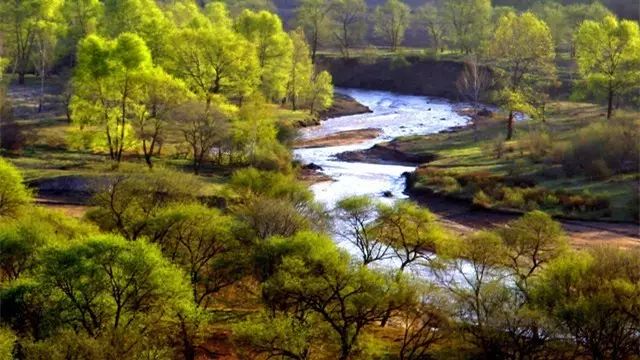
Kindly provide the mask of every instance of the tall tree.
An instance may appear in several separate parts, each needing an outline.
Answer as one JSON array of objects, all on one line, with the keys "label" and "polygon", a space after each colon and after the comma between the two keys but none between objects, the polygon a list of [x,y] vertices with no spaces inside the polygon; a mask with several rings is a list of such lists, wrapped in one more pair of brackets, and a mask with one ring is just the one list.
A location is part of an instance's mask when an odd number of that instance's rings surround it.
[{"label": "tall tree", "polygon": [[165,13],[159,8],[157,2],[152,0],[103,0],[104,14],[101,18],[100,29],[101,34],[112,38],[124,33],[135,33],[144,40],[152,55],[153,61],[158,62],[163,59],[170,53],[169,46],[170,42],[168,38],[172,25],[166,17]]},{"label": "tall tree", "polygon": [[305,100],[311,114],[315,114],[330,107],[332,105],[333,101],[334,90],[331,76],[329,72],[325,70],[318,73],[314,76],[306,94],[305,95]]},{"label": "tall tree", "polygon": [[44,96],[45,79],[56,58],[56,49],[60,36],[64,30],[64,26],[61,20],[59,11],[62,2],[58,0],[54,0],[45,10],[36,23],[34,33],[34,54],[32,57],[33,64],[40,79],[40,96],[38,102],[38,112],[42,111]]},{"label": "tall tree", "polygon": [[495,65],[504,73],[507,84],[506,88],[502,93],[504,107],[509,111],[507,122],[507,140],[512,139],[514,128],[514,111],[532,112],[531,95],[534,85],[542,80],[555,77],[555,67],[554,63],[555,55],[554,46],[549,29],[546,24],[531,13],[528,12],[518,16],[513,14],[502,17],[498,23],[492,42],[489,46],[488,53]]},{"label": "tall tree", "polygon": [[261,69],[261,88],[263,93],[267,99],[281,101],[286,94],[286,88],[291,61],[291,57],[292,47],[291,40],[283,28],[280,18],[276,15],[267,11],[253,12],[245,9],[236,21],[236,30],[242,35],[255,47],[258,58],[258,63]]},{"label": "tall tree", "polygon": [[88,35],[96,32],[99,22],[103,12],[103,4],[98,0],[64,0],[61,9],[61,15],[66,26],[65,33],[62,40],[63,46],[66,53],[65,55],[70,57],[70,62],[75,61],[75,54],[77,49],[77,45],[80,40]]},{"label": "tall tree", "polygon": [[134,123],[137,136],[141,143],[144,158],[149,168],[153,167],[152,157],[158,153],[164,139],[167,126],[173,112],[184,103],[187,102],[192,95],[188,90],[185,84],[181,81],[168,74],[161,67],[155,67],[143,76],[141,87],[141,94],[138,105],[135,109]]},{"label": "tall tree", "polygon": [[367,6],[364,0],[336,0],[330,12],[333,23],[333,33],[336,40],[344,57],[349,57],[349,49],[362,40],[366,26]]},{"label": "tall tree", "polygon": [[375,13],[375,23],[374,27],[376,34],[384,39],[390,46],[392,51],[396,51],[397,47],[402,43],[406,31],[409,25],[411,12],[410,8],[400,0],[387,0],[384,5],[376,6]]},{"label": "tall tree", "polygon": [[430,38],[431,46],[435,52],[444,50],[445,42],[447,38],[449,30],[447,22],[442,13],[442,8],[443,7],[428,3],[417,9],[414,20],[419,26],[425,30]]},{"label": "tall tree", "polygon": [[247,95],[257,87],[259,80],[259,76],[257,60],[254,50],[246,40],[234,33],[231,29],[217,26],[206,26],[195,29],[189,28],[182,29],[176,32],[173,38],[176,45],[172,53],[169,67],[178,77],[182,78],[197,95],[209,105],[214,96],[219,94],[231,97],[242,97]]},{"label": "tall tree", "polygon": [[297,10],[297,16],[298,22],[303,28],[308,37],[311,48],[311,59],[312,63],[315,63],[317,50],[329,31],[329,13],[331,9],[332,2],[328,0],[302,0],[298,9]]},{"label": "tall tree", "polygon": [[339,251],[330,239],[313,233],[302,232],[289,239],[275,238],[270,241],[268,251],[272,254],[282,254],[280,259],[271,259],[280,264],[275,272],[265,283],[263,289],[263,298],[269,308],[287,310],[293,313],[315,314],[329,326],[338,343],[339,350],[336,359],[345,360],[350,358],[366,326],[382,319],[389,309],[398,309],[413,299],[413,294],[404,280],[382,274],[360,265],[353,265],[348,254]]},{"label": "tall tree", "polygon": [[640,82],[640,28],[637,22],[626,20],[618,21],[615,17],[609,16],[601,22],[587,21],[583,22],[576,35],[576,53],[579,73],[584,79],[589,90],[600,96],[604,95],[607,100],[607,119],[613,114],[614,97],[638,88],[638,82]]},{"label": "tall tree", "polygon": [[489,22],[492,9],[490,0],[446,0],[443,5],[442,14],[452,28],[452,40],[457,49],[465,53],[469,53],[477,51],[480,46],[482,41],[486,38],[489,27]]},{"label": "tall tree", "polygon": [[108,40],[96,35],[90,35],[80,43],[78,53],[78,64],[73,78],[74,90],[71,106],[74,120],[81,126],[92,125],[104,128],[107,146],[111,160],[120,162],[127,145],[127,135],[131,130],[131,122],[135,116],[134,104],[139,102],[142,95],[141,88],[145,75],[151,68],[151,55],[143,40],[135,34],[123,33],[114,40]]},{"label": "tall tree", "polygon": [[287,99],[291,104],[293,110],[296,110],[301,104],[300,98],[305,94],[306,90],[311,84],[311,79],[313,75],[313,65],[309,53],[309,49],[305,39],[304,31],[299,27],[296,31],[290,33],[293,47],[291,64],[291,68],[289,76],[289,81],[287,87]]},{"label": "tall tree", "polygon": [[3,33],[7,34],[5,41],[9,49],[9,53],[13,62],[13,72],[18,74],[18,82],[24,85],[25,78],[25,74],[29,71],[34,44],[36,37],[38,21],[50,14],[62,3],[59,1],[27,0],[10,0],[0,3],[0,27]]}]

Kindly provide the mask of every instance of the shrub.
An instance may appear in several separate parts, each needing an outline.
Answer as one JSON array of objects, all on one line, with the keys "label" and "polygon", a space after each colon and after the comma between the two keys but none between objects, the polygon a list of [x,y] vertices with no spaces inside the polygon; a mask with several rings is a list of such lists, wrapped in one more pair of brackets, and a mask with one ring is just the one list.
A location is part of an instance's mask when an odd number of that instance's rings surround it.
[{"label": "shrub", "polygon": [[477,206],[487,208],[491,207],[493,201],[484,191],[480,190],[481,191],[476,192],[474,196],[473,197],[473,204]]},{"label": "shrub", "polygon": [[16,168],[0,157],[0,218],[4,216],[15,216],[23,206],[31,202],[31,192],[24,186],[22,176]]},{"label": "shrub", "polygon": [[540,131],[533,131],[529,132],[523,142],[523,146],[528,155],[533,161],[537,162],[542,160],[552,151],[553,145],[550,135],[548,133]]},{"label": "shrub", "polygon": [[603,179],[615,174],[631,172],[636,172],[640,170],[640,144],[637,140],[640,136],[640,130],[635,121],[614,120],[607,123],[596,123],[580,131],[571,141],[559,158],[564,170],[569,175],[584,175],[592,178]]},{"label": "shrub", "polygon": [[514,188],[504,187],[504,196],[501,204],[511,208],[520,209],[524,208],[525,200],[522,192],[518,188]]},{"label": "shrub", "polygon": [[0,103],[0,147],[5,150],[12,151],[18,151],[22,149],[25,143],[25,137],[21,126],[17,123],[13,117],[11,104],[5,103],[3,107]]}]

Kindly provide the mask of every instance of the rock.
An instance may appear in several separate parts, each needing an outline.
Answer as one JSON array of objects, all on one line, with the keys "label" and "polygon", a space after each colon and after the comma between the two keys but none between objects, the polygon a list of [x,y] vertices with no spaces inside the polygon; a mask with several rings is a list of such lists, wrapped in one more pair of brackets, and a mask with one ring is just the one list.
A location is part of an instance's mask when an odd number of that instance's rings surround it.
[{"label": "rock", "polygon": [[392,191],[388,190],[386,191],[385,191],[381,194],[386,198],[392,198],[393,196],[393,195]]},{"label": "rock", "polygon": [[307,170],[322,171],[323,169],[322,167],[314,163],[309,163],[311,164],[307,164],[302,167],[303,169]]}]

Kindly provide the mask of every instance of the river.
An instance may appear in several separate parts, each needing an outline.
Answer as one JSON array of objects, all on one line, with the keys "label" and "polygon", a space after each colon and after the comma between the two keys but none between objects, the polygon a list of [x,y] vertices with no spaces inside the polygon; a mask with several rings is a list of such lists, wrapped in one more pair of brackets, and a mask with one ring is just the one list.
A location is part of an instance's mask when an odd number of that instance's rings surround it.
[{"label": "river", "polygon": [[[305,139],[319,138],[344,131],[371,128],[381,129],[382,133],[376,138],[359,144],[316,148],[296,149],[294,153],[296,158],[303,163],[313,163],[322,167],[322,172],[334,180],[313,184],[311,188],[317,201],[324,204],[328,210],[333,209],[337,201],[347,196],[358,195],[365,195],[381,201],[390,202],[408,197],[404,194],[405,183],[402,174],[409,171],[414,171],[414,167],[406,166],[373,164],[341,161],[334,156],[342,152],[366,149],[378,143],[385,142],[399,136],[432,134],[453,127],[467,124],[469,118],[458,114],[455,110],[455,105],[445,99],[397,94],[388,92],[354,89],[339,89],[338,92],[348,95],[371,109],[371,113],[339,117],[329,119],[316,126],[303,129],[300,136]],[[339,239],[340,228],[344,224],[334,221],[334,237],[340,246],[356,257],[359,256],[359,251],[353,244]],[[423,278],[433,278],[432,274],[424,267],[415,264],[409,268]],[[399,259],[389,258],[378,265],[394,269],[399,263]],[[392,197],[384,196],[384,191],[392,193]]]},{"label": "river", "polygon": [[[370,113],[339,117],[326,120],[321,125],[303,129],[301,135],[305,139],[317,138],[344,131],[371,128],[379,128],[383,133],[377,138],[361,143],[352,145],[302,149],[295,150],[295,157],[304,163],[313,163],[323,167],[322,172],[335,180],[314,184],[311,188],[317,200],[329,208],[333,208],[337,200],[350,195],[366,195],[386,201],[404,198],[404,181],[401,176],[404,172],[413,171],[414,167],[394,165],[384,165],[341,161],[335,158],[336,154],[347,151],[367,149],[378,143],[384,142],[400,136],[432,134],[451,127],[467,124],[469,118],[456,113],[454,104],[444,99],[396,94],[388,92],[354,89],[338,89],[337,92],[348,95],[371,109]],[[383,196],[384,191],[390,191],[394,196],[390,199]]]}]

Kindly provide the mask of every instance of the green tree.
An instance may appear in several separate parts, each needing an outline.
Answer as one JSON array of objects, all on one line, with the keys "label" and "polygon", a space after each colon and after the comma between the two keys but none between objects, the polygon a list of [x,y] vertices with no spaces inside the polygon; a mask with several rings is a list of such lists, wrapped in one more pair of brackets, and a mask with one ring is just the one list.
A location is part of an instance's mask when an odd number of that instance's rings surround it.
[{"label": "green tree", "polygon": [[112,176],[96,194],[93,200],[95,207],[88,212],[86,217],[96,223],[103,230],[118,233],[130,240],[138,239],[148,228],[150,222],[162,208],[174,203],[196,201],[201,185],[196,178],[187,174],[154,167],[154,170],[141,171],[134,169],[124,169],[120,174]]},{"label": "green tree", "polygon": [[246,262],[241,258],[239,243],[235,237],[234,231],[238,226],[231,216],[223,215],[218,209],[211,209],[199,204],[175,204],[161,210],[150,220],[149,225],[145,233],[151,241],[158,244],[165,255],[171,262],[182,267],[189,277],[194,301],[200,307],[207,308],[212,295],[224,288],[233,284],[244,275],[243,266]]},{"label": "green tree", "polygon": [[[348,254],[338,250],[329,238],[311,233],[300,233],[294,237],[287,239],[277,238],[271,239],[269,252],[273,254],[283,254],[278,261],[277,271],[263,284],[263,297],[269,308],[276,309],[287,309],[298,312],[315,314],[321,318],[329,327],[338,340],[339,350],[336,358],[342,360],[349,359],[366,326],[382,319],[389,309],[399,309],[413,299],[413,294],[404,281],[391,276],[387,276],[359,265],[353,265]],[[289,248],[282,253],[281,247]]]},{"label": "green tree", "polygon": [[607,100],[607,119],[611,118],[615,97],[638,88],[638,83],[640,79],[640,28],[637,22],[626,20],[618,21],[615,17],[609,16],[600,22],[588,21],[583,22],[576,35],[576,54],[579,74],[583,77],[589,90],[600,96],[604,95]]},{"label": "green tree", "polygon": [[[75,54],[77,50],[77,45],[80,40],[88,35],[96,32],[103,10],[103,4],[98,0],[66,0],[62,2],[62,6],[60,10],[62,18],[65,24],[65,31],[61,42],[66,54]],[[71,56],[73,62],[75,57]]]},{"label": "green tree", "polygon": [[107,337],[111,342],[108,352],[117,358],[130,358],[132,352],[151,350],[155,347],[167,348],[170,343],[165,332],[175,328],[179,315],[193,310],[189,287],[182,272],[163,257],[157,248],[142,240],[132,242],[115,235],[102,235],[93,237],[61,247],[50,248],[43,254],[42,263],[35,277],[43,290],[48,294],[50,311],[56,311],[54,320],[58,327],[74,329],[93,338]]},{"label": "green tree", "polygon": [[499,232],[503,239],[508,250],[507,255],[508,261],[506,265],[512,270],[516,278],[516,284],[523,293],[528,296],[531,279],[547,264],[563,254],[568,248],[567,240],[560,224],[556,222],[546,213],[539,211],[533,211],[526,214],[522,217],[509,223],[506,227]]},{"label": "green tree", "polygon": [[497,234],[486,231],[481,231],[461,239],[452,240],[438,252],[445,260],[445,265],[434,268],[436,277],[443,286],[450,291],[453,296],[455,303],[456,312],[462,321],[461,330],[470,336],[470,342],[481,350],[484,356],[491,358],[500,358],[505,356],[501,351],[503,340],[502,315],[506,312],[511,300],[511,291],[503,285],[504,275],[499,269],[504,264],[506,251],[501,239]]},{"label": "green tree", "polygon": [[0,359],[14,359],[14,348],[16,344],[18,337],[9,329],[4,327],[0,327]]},{"label": "green tree", "polygon": [[140,102],[135,109],[136,114],[134,120],[136,130],[136,134],[141,143],[144,157],[149,168],[153,167],[152,157],[157,154],[166,136],[166,131],[170,120],[176,109],[188,101],[191,95],[186,86],[183,82],[166,73],[161,67],[155,67],[142,77]]},{"label": "green tree", "polygon": [[312,81],[309,87],[307,87],[307,92],[304,94],[306,103],[310,113],[314,114],[327,109],[332,106],[334,93],[333,82],[331,75],[328,71],[321,71],[313,76]]},{"label": "green tree", "polygon": [[236,21],[236,30],[255,46],[256,51],[261,72],[261,89],[265,97],[270,100],[281,100],[286,94],[286,88],[291,61],[291,57],[292,47],[291,40],[283,28],[280,18],[276,15],[267,11],[254,12],[249,10],[244,10]]},{"label": "green tree", "polygon": [[486,38],[492,9],[490,0],[448,0],[443,3],[442,14],[447,21],[452,31],[452,40],[456,48],[465,53],[470,53],[478,50],[482,41]]},{"label": "green tree", "polygon": [[320,324],[311,322],[307,319],[301,319],[295,316],[283,314],[270,315],[266,313],[261,313],[246,320],[234,326],[233,331],[234,342],[241,348],[252,349],[259,354],[264,354],[268,357],[281,357],[285,359],[300,360],[307,360],[312,358],[312,347],[322,334],[322,330],[317,328]]},{"label": "green tree", "polygon": [[388,0],[382,5],[375,8],[375,24],[374,28],[376,34],[384,39],[390,46],[392,51],[396,51],[397,47],[402,43],[406,31],[410,23],[411,10],[407,5],[400,0]]},{"label": "green tree", "polygon": [[179,77],[183,79],[196,94],[208,104],[210,104],[214,96],[219,94],[231,97],[237,96],[241,98],[251,93],[259,85],[259,69],[256,54],[249,42],[236,34],[229,28],[209,25],[198,28],[187,28],[179,30],[173,37],[173,41],[176,45],[172,53],[169,68]]},{"label": "green tree", "polygon": [[301,28],[300,28],[290,34],[293,46],[291,66],[287,88],[287,98],[291,105],[293,110],[296,110],[301,103],[300,99],[304,94],[308,92],[307,88],[311,85],[311,80],[313,73],[313,65],[309,53],[309,49],[305,39],[305,35]]},{"label": "green tree", "polygon": [[5,217],[12,217],[17,215],[25,205],[31,203],[32,199],[31,193],[26,187],[23,182],[23,178],[19,171],[14,166],[4,159],[0,158],[0,218]]},{"label": "green tree", "polygon": [[578,347],[577,353],[596,359],[622,359],[631,357],[638,353],[640,340],[637,330],[640,326],[640,300],[639,276],[640,272],[640,258],[636,250],[624,250],[609,248],[601,248],[585,252],[571,252],[549,264],[535,283],[534,302],[548,313],[559,328],[558,338],[574,341]]},{"label": "green tree", "polygon": [[229,132],[230,110],[225,105],[225,100],[219,96],[215,96],[210,103],[191,102],[183,105],[174,113],[180,120],[181,124],[181,130],[185,141],[188,145],[191,153],[194,173],[198,175],[207,160],[211,157],[214,150],[217,146],[221,154],[222,145]]},{"label": "green tree", "polygon": [[106,143],[111,159],[119,163],[128,144],[126,136],[136,115],[134,110],[135,104],[141,102],[142,93],[141,88],[145,75],[151,68],[151,55],[143,40],[135,34],[125,33],[112,40],[107,40],[96,35],[90,35],[81,41],[78,52],[78,61],[73,80],[74,94],[71,101],[73,119],[81,128],[86,125],[92,125],[105,130]]},{"label": "green tree", "polygon": [[372,224],[378,215],[378,210],[379,204],[373,201],[370,197],[364,196],[355,196],[342,199],[338,202],[335,210],[337,219],[345,225],[344,227],[339,227],[341,236],[356,247],[360,253],[363,265],[389,258],[391,244],[382,242],[376,235]]},{"label": "green tree", "polygon": [[0,28],[4,34],[8,34],[5,39],[8,50],[13,62],[13,72],[18,74],[18,80],[19,84],[24,84],[26,74],[30,69],[34,43],[36,39],[38,21],[57,11],[57,7],[62,3],[58,1],[27,0],[12,0],[0,2]]},{"label": "green tree", "polygon": [[169,47],[170,42],[167,36],[170,34],[171,24],[166,17],[164,13],[153,0],[105,0],[103,3],[104,14],[101,18],[99,29],[100,33],[110,38],[114,38],[124,33],[134,33],[144,40],[152,55],[153,61],[157,62],[161,59],[165,58],[171,51]]},{"label": "green tree", "polygon": [[496,66],[504,73],[507,85],[501,96],[503,100],[504,107],[510,112],[507,121],[507,140],[512,139],[514,128],[514,112],[531,109],[531,99],[534,85],[538,82],[555,76],[555,67],[554,63],[555,55],[554,46],[549,29],[546,24],[537,18],[531,13],[527,12],[521,15],[510,15],[502,17],[498,23],[493,39],[487,51],[489,56]]},{"label": "green tree", "polygon": [[32,57],[32,61],[37,74],[40,78],[40,94],[38,102],[38,112],[42,112],[44,97],[44,92],[45,80],[56,59],[56,50],[60,36],[64,31],[64,26],[61,21],[60,14],[61,0],[52,0],[50,5],[45,8],[40,18],[35,25],[33,46],[34,44],[34,53]]},{"label": "green tree", "polygon": [[333,34],[340,48],[341,52],[344,57],[349,57],[349,49],[362,40],[366,27],[367,6],[364,0],[336,0],[333,5],[330,14],[332,21]]},{"label": "green tree", "polygon": [[380,205],[379,214],[374,223],[375,236],[381,241],[390,245],[392,249],[400,260],[400,272],[413,263],[420,260],[428,260],[428,251],[433,251],[447,236],[443,229],[436,222],[436,217],[427,209],[407,201],[399,201],[392,206]]},{"label": "green tree", "polygon": [[308,37],[311,48],[311,59],[312,63],[315,63],[317,50],[324,40],[326,40],[329,30],[329,13],[333,4],[328,0],[302,0],[297,10],[297,21],[303,28]]},{"label": "green tree", "polygon": [[431,4],[425,4],[417,9],[414,20],[418,25],[420,27],[425,30],[430,38],[431,46],[435,52],[444,50],[445,42],[447,39],[449,30],[447,22],[442,13],[442,7]]}]

